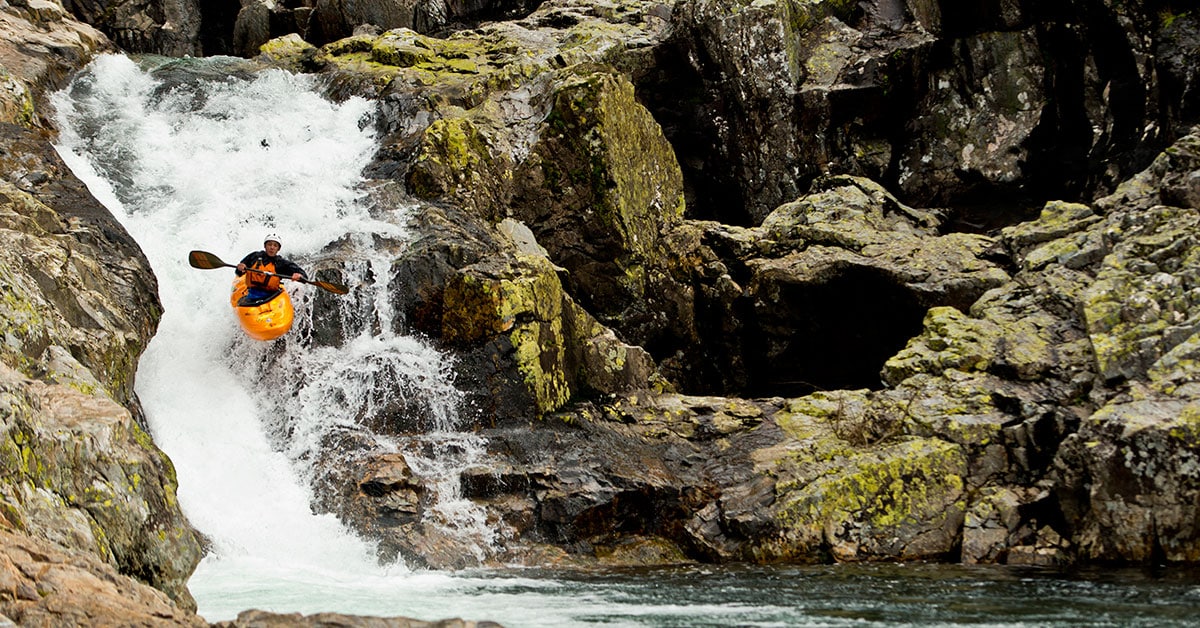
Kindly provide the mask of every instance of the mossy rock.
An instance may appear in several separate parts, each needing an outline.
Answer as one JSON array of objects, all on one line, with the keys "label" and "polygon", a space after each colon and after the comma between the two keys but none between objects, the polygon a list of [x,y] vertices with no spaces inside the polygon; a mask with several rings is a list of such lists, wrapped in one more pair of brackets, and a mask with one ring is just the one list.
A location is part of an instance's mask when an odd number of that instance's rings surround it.
[{"label": "mossy rock", "polygon": [[259,47],[259,61],[297,72],[305,70],[313,61],[318,53],[318,48],[305,41],[297,33],[293,33],[270,40]]},{"label": "mossy rock", "polygon": [[32,94],[28,86],[21,80],[4,72],[3,68],[0,68],[0,122],[4,122],[24,126],[33,126],[36,118],[35,106]]},{"label": "mossy rock", "polygon": [[444,294],[442,338],[460,345],[479,343],[503,334],[512,347],[510,356],[522,378],[522,385],[534,401],[537,412],[543,414],[561,407],[571,396],[570,382],[563,356],[564,335],[562,313],[564,294],[553,266],[542,257],[520,254],[514,264],[506,267],[494,262],[481,263],[460,270],[447,284]]},{"label": "mossy rock", "polygon": [[[1200,279],[1195,269],[1200,266],[1200,219],[1193,210],[1159,206],[1142,212],[1130,212],[1114,218],[1119,228],[1108,229],[1115,244],[1098,269],[1095,280],[1083,294],[1083,312],[1101,376],[1107,380],[1143,379],[1159,360],[1200,331],[1200,299],[1195,295]],[[1173,356],[1177,368],[1184,366]]]},{"label": "mossy rock", "polygon": [[682,176],[672,148],[649,112],[635,100],[632,84],[625,77],[607,72],[591,72],[572,77],[560,86],[554,96],[554,104],[529,159],[515,174],[516,191],[512,213],[529,225],[555,262],[569,270],[572,293],[603,322],[620,330],[626,319],[642,317],[648,300],[670,296],[675,290],[664,282],[664,295],[649,294],[649,286],[659,276],[670,277],[670,261],[662,258],[661,235],[680,222],[684,210]]},{"label": "mossy rock", "polygon": [[409,190],[416,196],[427,199],[455,200],[467,210],[488,221],[498,221],[501,217],[503,199],[507,196],[512,177],[512,166],[494,152],[490,138],[468,117],[453,117],[436,120],[424,130],[417,158],[410,171],[407,182]]},{"label": "mossy rock", "polygon": [[93,554],[125,573],[164,591],[183,606],[195,608],[185,583],[202,556],[198,536],[182,515],[176,497],[177,482],[172,464],[126,410],[100,391],[89,394],[63,384],[47,384],[23,378],[8,367],[0,366],[0,396],[6,409],[0,429],[0,488],[7,520],[17,528],[59,542],[62,546]]},{"label": "mossy rock", "polygon": [[841,450],[829,456],[823,447],[795,451],[786,464],[795,470],[796,476],[777,484],[776,519],[780,529],[779,540],[767,544],[767,550],[783,558],[827,555],[839,561],[934,558],[950,555],[959,544],[966,505],[966,455],[960,446],[937,439],[910,439],[868,450]]},{"label": "mossy rock", "polygon": [[1194,525],[1200,516],[1200,397],[1170,398],[1147,390],[1137,399],[1109,403],[1087,419],[1076,434],[1065,441],[1055,462],[1055,487],[1069,528],[1074,531],[1071,540],[1085,560],[1148,564],[1163,561],[1189,563],[1200,561],[1200,546]]}]

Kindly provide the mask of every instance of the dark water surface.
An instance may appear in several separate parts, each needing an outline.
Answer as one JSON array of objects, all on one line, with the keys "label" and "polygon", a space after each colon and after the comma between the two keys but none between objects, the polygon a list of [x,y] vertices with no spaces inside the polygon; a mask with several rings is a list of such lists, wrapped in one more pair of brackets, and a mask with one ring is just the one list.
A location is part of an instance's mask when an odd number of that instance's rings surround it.
[{"label": "dark water surface", "polygon": [[[789,567],[692,567],[663,570],[632,570],[601,573],[527,572],[523,578],[554,581],[553,592],[540,585],[529,586],[530,603],[550,597],[575,598],[579,603],[571,623],[603,625],[675,627],[720,626],[1148,626],[1200,626],[1200,570],[1085,569],[1068,572],[1038,568],[912,564],[875,564]],[[522,592],[509,581],[490,591],[519,605]],[[534,611],[528,625],[542,625]],[[512,628],[528,624],[519,620],[507,624]],[[496,574],[504,582],[513,573]]]}]

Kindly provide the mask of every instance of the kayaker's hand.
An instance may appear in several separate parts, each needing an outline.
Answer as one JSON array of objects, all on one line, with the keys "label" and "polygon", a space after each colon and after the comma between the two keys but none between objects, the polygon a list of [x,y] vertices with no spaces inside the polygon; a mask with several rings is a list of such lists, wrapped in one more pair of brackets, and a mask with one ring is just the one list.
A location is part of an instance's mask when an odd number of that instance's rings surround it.
[{"label": "kayaker's hand", "polygon": [[302,280],[303,276],[301,273],[294,273],[292,276],[292,280],[298,282]]},{"label": "kayaker's hand", "polygon": [[236,268],[238,273],[244,273],[247,266],[243,263],[239,263]]}]

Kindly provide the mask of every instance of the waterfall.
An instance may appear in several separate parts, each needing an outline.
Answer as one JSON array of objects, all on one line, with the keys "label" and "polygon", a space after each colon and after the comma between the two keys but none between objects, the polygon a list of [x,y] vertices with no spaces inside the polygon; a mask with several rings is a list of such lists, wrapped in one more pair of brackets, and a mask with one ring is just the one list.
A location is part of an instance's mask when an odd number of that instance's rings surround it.
[{"label": "waterfall", "polygon": [[[455,440],[456,451],[479,452],[479,440],[454,431],[459,394],[453,386],[447,359],[418,338],[391,332],[397,326],[385,290],[389,260],[369,245],[376,239],[404,242],[405,208],[371,209],[360,176],[376,150],[372,104],[358,97],[336,104],[320,96],[314,79],[276,70],[241,72],[230,59],[203,60],[105,55],[97,59],[53,100],[62,134],[58,148],[65,161],[138,240],[156,274],[165,311],[157,333],[140,362],[136,387],[156,442],[177,465],[180,504],[193,525],[211,541],[211,550],[190,583],[203,611],[212,597],[236,606],[239,592],[282,580],[289,592],[329,586],[330,579],[362,582],[409,573],[404,564],[379,565],[374,547],[345,529],[333,516],[312,514],[308,463],[331,429],[354,426],[356,417],[397,400],[420,407],[431,432],[417,439]],[[231,264],[260,247],[267,232],[279,234],[285,255],[313,272],[314,263],[339,268],[356,289],[318,311],[316,286],[289,284],[298,315],[294,329],[280,341],[264,343],[247,339],[237,326],[228,303],[232,270],[195,270],[185,262],[190,249],[208,250]],[[458,526],[486,546],[494,534],[457,494],[457,476],[440,462],[415,456],[420,448],[380,435],[379,448],[404,452],[443,499],[431,511],[432,525]],[[315,324],[332,316],[347,336],[341,346],[317,346],[310,341]],[[335,239],[354,250],[355,259],[326,262],[321,252]]]}]

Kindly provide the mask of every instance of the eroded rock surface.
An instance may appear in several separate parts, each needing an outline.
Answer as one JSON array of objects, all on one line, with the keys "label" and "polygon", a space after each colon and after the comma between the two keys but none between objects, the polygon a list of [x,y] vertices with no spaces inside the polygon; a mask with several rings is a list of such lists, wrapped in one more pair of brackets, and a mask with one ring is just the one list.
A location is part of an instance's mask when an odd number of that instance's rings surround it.
[{"label": "eroded rock surface", "polygon": [[[1181,30],[1111,4],[1081,22],[998,4],[973,13],[935,4],[756,3],[749,7],[697,1],[672,5],[545,3],[526,17],[438,38],[405,28],[353,37],[318,48],[293,37],[264,47],[262,61],[329,75],[333,93],[380,99],[386,140],[372,174],[427,202],[416,214],[416,241],[398,249],[393,293],[412,327],[442,340],[458,361],[474,424],[489,450],[461,482],[501,533],[483,561],[607,565],[702,560],[800,561],[914,559],[1054,564],[1080,560],[1192,560],[1182,527],[1192,495],[1185,467],[1141,465],[1138,483],[1093,481],[1119,473],[1087,434],[1100,433],[1128,459],[1188,447],[1186,438],[1113,436],[1133,407],[1162,416],[1166,435],[1184,428],[1165,416],[1188,408],[1190,378],[1192,147],[1175,117],[1191,95],[1157,118],[1144,104],[1168,88],[1125,62],[1145,53],[1144,38],[1167,37],[1176,51],[1191,45]],[[428,488],[404,460],[371,453],[367,438],[348,437],[355,471],[327,474],[330,507],[396,552],[447,567],[459,564],[463,547],[426,527]],[[1161,509],[1166,532],[1146,550],[1130,550],[1155,522],[1146,509],[1108,516],[1119,502]],[[1161,468],[1174,469],[1173,489],[1148,489]],[[1091,43],[1118,33],[1118,53]],[[1153,146],[1181,137],[1154,162]],[[1130,123],[1152,119],[1144,134],[1132,134]],[[1065,56],[1062,41],[1089,42]],[[1162,69],[1186,77],[1170,59]]]}]

